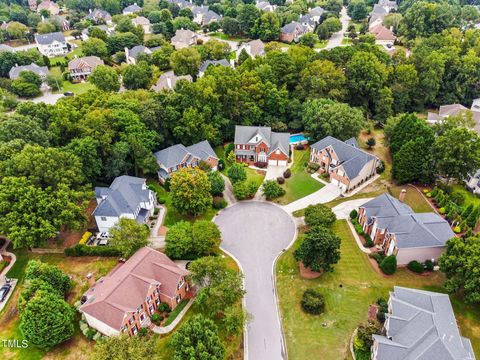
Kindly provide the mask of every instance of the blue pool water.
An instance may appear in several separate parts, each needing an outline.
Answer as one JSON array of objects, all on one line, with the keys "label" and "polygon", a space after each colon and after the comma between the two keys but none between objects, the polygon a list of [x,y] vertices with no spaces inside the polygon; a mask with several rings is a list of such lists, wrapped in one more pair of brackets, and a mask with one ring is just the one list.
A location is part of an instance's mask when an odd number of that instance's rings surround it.
[{"label": "blue pool water", "polygon": [[290,144],[295,144],[307,141],[309,139],[302,134],[295,134],[290,136]]}]

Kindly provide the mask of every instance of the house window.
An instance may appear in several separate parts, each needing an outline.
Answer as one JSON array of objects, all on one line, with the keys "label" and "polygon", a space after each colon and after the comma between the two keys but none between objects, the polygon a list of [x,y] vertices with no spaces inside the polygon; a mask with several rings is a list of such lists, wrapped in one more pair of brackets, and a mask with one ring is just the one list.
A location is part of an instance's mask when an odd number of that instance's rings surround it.
[{"label": "house window", "polygon": [[142,310],[142,306],[141,305],[137,307],[137,311],[139,314]]},{"label": "house window", "polygon": [[133,325],[134,323],[134,317],[132,316],[129,321],[130,325]]},{"label": "house window", "polygon": [[176,303],[179,303],[181,299],[181,295],[177,295],[176,298]]},{"label": "house window", "polygon": [[178,284],[177,287],[177,289],[180,289],[183,285],[185,281],[184,282],[184,278],[181,278],[181,279]]},{"label": "house window", "polygon": [[140,321],[143,321],[145,319],[145,315],[142,313],[140,316]]},{"label": "house window", "polygon": [[154,306],[152,305],[149,306],[150,313],[153,313],[154,311]]},{"label": "house window", "polygon": [[160,303],[160,300],[158,299],[156,299],[155,302],[158,307]]},{"label": "house window", "polygon": [[276,154],[280,154],[280,150],[276,150]]},{"label": "house window", "polygon": [[146,300],[148,303],[151,299],[151,297],[149,296],[147,296]]},{"label": "house window", "polygon": [[103,216],[101,217],[101,221],[107,221],[107,218]]},{"label": "house window", "polygon": [[133,335],[136,335],[138,331],[136,326],[132,328],[132,331]]}]

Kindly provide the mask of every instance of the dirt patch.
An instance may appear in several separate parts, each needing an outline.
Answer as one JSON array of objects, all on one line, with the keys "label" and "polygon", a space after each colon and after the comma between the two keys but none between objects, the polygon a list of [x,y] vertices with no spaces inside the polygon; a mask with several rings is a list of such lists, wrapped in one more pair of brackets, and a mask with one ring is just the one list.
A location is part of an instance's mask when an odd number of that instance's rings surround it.
[{"label": "dirt patch", "polygon": [[372,304],[369,306],[368,315],[368,319],[372,321],[375,321],[377,318],[377,314],[379,310],[379,309],[378,305],[374,304]]},{"label": "dirt patch", "polygon": [[299,266],[300,274],[302,278],[310,279],[314,279],[319,277],[323,274],[321,272],[317,272],[313,271],[308,268],[304,266],[303,262],[299,262]]},{"label": "dirt patch", "polygon": [[96,226],[95,220],[92,216],[92,214],[97,205],[96,200],[91,200],[85,212],[87,219],[87,226],[83,229],[75,231],[71,231],[63,230],[60,232],[59,237],[62,241],[58,242],[54,240],[48,244],[48,247],[56,248],[58,247],[65,248],[75,246],[79,241],[87,229],[95,228]]}]

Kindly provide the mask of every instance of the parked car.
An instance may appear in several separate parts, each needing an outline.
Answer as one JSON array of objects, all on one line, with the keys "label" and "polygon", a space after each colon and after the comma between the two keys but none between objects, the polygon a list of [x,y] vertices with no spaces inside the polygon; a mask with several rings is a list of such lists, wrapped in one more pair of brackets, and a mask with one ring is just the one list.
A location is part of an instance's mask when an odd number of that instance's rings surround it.
[{"label": "parked car", "polygon": [[70,91],[66,91],[68,92],[64,92],[64,96],[74,96],[74,93]]},{"label": "parked car", "polygon": [[0,289],[0,302],[3,302],[7,296],[11,289],[11,285],[9,284],[4,284]]}]

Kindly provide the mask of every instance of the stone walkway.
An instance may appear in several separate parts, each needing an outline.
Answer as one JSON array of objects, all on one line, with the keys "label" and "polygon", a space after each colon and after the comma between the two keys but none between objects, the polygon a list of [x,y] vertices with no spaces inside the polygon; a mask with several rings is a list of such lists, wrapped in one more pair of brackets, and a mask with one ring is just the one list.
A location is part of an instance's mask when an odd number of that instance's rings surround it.
[{"label": "stone walkway", "polygon": [[166,210],[164,206],[160,206],[159,209],[160,209],[158,215],[157,220],[154,227],[151,230],[150,239],[149,237],[150,244],[152,247],[156,249],[165,247],[165,236],[159,235],[158,234],[159,230],[163,223],[165,218]]}]

